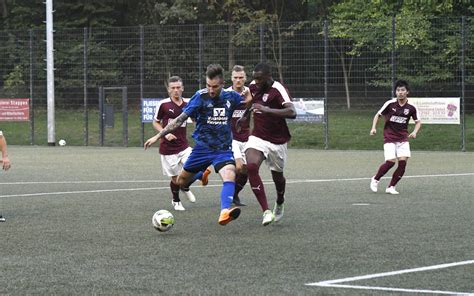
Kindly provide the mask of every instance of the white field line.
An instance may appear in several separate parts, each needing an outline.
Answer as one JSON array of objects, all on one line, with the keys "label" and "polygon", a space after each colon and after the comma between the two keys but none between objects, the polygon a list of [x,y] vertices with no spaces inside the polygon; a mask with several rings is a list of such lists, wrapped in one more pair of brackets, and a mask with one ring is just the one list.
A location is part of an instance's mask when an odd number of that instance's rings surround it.
[{"label": "white field line", "polygon": [[[89,190],[74,191],[52,192],[34,193],[22,194],[0,195],[0,198],[11,197],[19,197],[38,196],[68,194],[93,193],[129,191],[154,190],[170,189],[166,186],[164,187],[131,188],[117,189]],[[124,183],[146,183],[169,182],[169,180],[112,180],[110,181],[104,180],[94,181],[59,181],[45,182],[46,181],[39,182],[12,182],[0,183],[0,185],[25,185],[48,184],[91,184]],[[287,184],[306,183],[333,182],[370,180],[370,178],[341,178],[337,179],[312,179],[314,180],[303,179],[287,180]],[[474,173],[459,173],[457,174],[449,174],[427,175],[405,176],[403,178],[424,178],[445,177],[474,176]],[[272,180],[265,180],[263,184],[271,184]],[[218,184],[216,185],[207,185],[207,187],[217,187],[222,185]]]},{"label": "white field line", "polygon": [[351,285],[331,284],[326,285],[317,285],[322,287],[339,288],[353,289],[368,290],[372,290],[392,292],[399,292],[414,293],[435,294],[452,295],[456,295],[473,296],[474,293],[459,292],[449,291],[431,290],[419,289],[414,289],[392,288],[387,287],[365,286]]},{"label": "white field line", "polygon": [[425,293],[439,294],[458,295],[474,295],[473,293],[462,292],[440,291],[428,290],[395,288],[385,287],[360,286],[358,285],[341,285],[340,283],[350,282],[377,278],[390,276],[394,276],[408,273],[421,272],[425,271],[441,269],[446,268],[465,265],[474,264],[474,260],[470,260],[466,261],[456,262],[423,267],[415,268],[382,273],[372,274],[361,276],[352,277],[339,279],[305,284],[308,286],[332,287],[335,288],[344,288],[359,289],[374,290],[395,291],[402,292]]}]

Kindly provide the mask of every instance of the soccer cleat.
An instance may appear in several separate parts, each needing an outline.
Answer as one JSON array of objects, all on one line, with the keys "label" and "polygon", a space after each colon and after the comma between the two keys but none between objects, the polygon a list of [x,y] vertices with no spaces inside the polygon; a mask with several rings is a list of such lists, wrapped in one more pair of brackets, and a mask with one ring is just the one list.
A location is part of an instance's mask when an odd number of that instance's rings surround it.
[{"label": "soccer cleat", "polygon": [[179,211],[185,211],[185,209],[181,202],[180,201],[178,202],[172,201],[172,204],[174,208],[174,210]]},{"label": "soccer cleat", "polygon": [[201,182],[202,186],[204,186],[208,185],[208,179],[209,175],[211,172],[211,170],[207,169],[203,172],[203,174],[201,178]]},{"label": "soccer cleat", "polygon": [[265,226],[269,225],[271,223],[275,220],[275,217],[272,211],[268,209],[269,210],[264,211],[263,216],[262,225]]},{"label": "soccer cleat", "polygon": [[389,186],[391,187],[386,188],[386,191],[384,191],[388,194],[396,195],[400,193],[397,191],[396,190],[394,186]]},{"label": "soccer cleat", "polygon": [[0,222],[6,222],[6,220],[1,214],[0,217]]},{"label": "soccer cleat", "polygon": [[276,202],[273,210],[273,214],[275,218],[274,217],[275,222],[277,222],[281,220],[284,214],[284,204],[278,204]]},{"label": "soccer cleat", "polygon": [[193,193],[188,189],[187,191],[182,190],[186,196],[189,201],[193,203],[196,202],[196,199]]},{"label": "soccer cleat", "polygon": [[222,209],[219,217],[218,222],[221,225],[225,225],[234,220],[238,218],[241,212],[240,208],[236,207],[229,209]]},{"label": "soccer cleat", "polygon": [[237,206],[246,206],[246,204],[242,203],[239,197],[235,198],[237,197],[234,197],[232,203]]},{"label": "soccer cleat", "polygon": [[373,177],[372,176],[370,184],[370,188],[373,192],[377,192],[378,188],[378,184],[380,182],[377,180]]}]

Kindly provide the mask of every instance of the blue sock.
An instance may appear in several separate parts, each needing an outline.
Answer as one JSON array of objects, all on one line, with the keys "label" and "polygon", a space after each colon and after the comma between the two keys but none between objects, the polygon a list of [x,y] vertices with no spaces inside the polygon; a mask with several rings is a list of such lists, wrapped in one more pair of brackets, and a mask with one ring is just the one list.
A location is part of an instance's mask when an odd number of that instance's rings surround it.
[{"label": "blue sock", "polygon": [[235,182],[229,181],[225,181],[224,183],[223,181],[223,186],[221,192],[221,210],[223,209],[230,208],[232,202],[235,189]]}]

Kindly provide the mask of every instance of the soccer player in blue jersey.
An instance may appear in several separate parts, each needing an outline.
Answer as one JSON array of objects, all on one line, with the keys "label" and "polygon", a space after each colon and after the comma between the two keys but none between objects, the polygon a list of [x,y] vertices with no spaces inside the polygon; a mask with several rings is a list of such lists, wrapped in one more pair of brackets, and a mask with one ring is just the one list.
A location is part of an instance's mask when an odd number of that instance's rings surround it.
[{"label": "soccer player in blue jersey", "polygon": [[185,188],[193,179],[194,175],[212,165],[223,181],[221,193],[221,211],[218,221],[219,225],[226,225],[240,215],[240,208],[231,206],[235,189],[236,168],[232,150],[232,139],[231,124],[232,114],[242,101],[250,102],[252,98],[248,91],[240,94],[234,91],[223,90],[224,81],[222,65],[212,64],[207,67],[206,76],[206,88],[196,92],[181,114],[156,135],[145,142],[144,146],[145,150],[167,134],[178,128],[190,117],[195,120],[196,128],[192,135],[195,141],[195,145],[190,155],[186,161],[178,178],[179,187]]}]

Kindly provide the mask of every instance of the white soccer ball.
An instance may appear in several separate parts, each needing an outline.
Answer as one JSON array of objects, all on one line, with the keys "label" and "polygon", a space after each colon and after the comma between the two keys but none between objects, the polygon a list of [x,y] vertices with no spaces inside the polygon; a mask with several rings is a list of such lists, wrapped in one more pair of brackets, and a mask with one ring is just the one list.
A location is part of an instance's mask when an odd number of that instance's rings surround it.
[{"label": "white soccer ball", "polygon": [[173,226],[175,221],[174,217],[171,212],[170,212],[166,210],[159,210],[153,215],[152,220],[153,227],[157,230],[161,232],[165,232],[170,230]]},{"label": "white soccer ball", "polygon": [[58,144],[60,145],[58,146],[65,146],[66,145],[66,141],[64,139],[60,139],[62,140],[59,140]]}]

